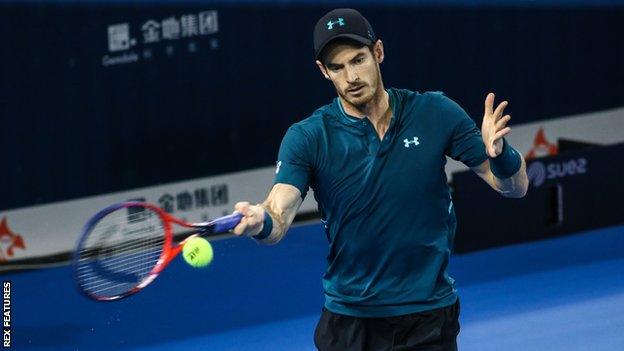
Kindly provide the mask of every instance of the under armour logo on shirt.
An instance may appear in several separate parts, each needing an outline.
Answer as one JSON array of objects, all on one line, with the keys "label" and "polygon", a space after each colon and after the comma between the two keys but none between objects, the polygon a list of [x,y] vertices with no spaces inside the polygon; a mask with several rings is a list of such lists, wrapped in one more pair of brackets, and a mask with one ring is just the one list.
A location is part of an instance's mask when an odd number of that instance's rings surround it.
[{"label": "under armour logo on shirt", "polygon": [[330,21],[327,22],[327,26],[328,30],[332,30],[334,25],[338,24],[339,26],[343,26],[345,25],[344,20],[343,18],[338,18],[335,22],[330,20]]},{"label": "under armour logo on shirt", "polygon": [[283,161],[278,161],[276,165],[275,175],[276,174],[278,174],[279,173],[282,162]]},{"label": "under armour logo on shirt", "polygon": [[419,145],[419,138],[417,137],[413,137],[412,141],[406,138],[403,140],[405,148],[409,148],[411,144],[412,145],[416,146]]}]

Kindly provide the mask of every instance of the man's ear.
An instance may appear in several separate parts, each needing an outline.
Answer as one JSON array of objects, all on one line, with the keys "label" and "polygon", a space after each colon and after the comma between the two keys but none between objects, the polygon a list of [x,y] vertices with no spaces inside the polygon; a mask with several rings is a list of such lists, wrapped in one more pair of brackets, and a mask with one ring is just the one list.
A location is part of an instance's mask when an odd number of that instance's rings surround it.
[{"label": "man's ear", "polygon": [[314,61],[320,70],[322,74],[326,79],[330,80],[330,78],[326,68],[319,60]]},{"label": "man's ear", "polygon": [[383,42],[379,39],[375,43],[373,47],[373,53],[377,63],[382,63],[385,57]]}]

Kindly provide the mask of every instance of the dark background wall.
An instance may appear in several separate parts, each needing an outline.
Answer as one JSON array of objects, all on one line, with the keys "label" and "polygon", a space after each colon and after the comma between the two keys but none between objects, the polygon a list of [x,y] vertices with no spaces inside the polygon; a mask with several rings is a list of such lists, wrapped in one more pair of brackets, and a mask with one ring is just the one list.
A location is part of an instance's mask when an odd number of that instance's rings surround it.
[{"label": "dark background wall", "polygon": [[[0,210],[263,166],[272,165],[283,133],[290,124],[302,119],[335,96],[331,86],[318,74],[312,59],[311,29],[317,19],[332,7],[290,3],[235,6],[206,3],[142,5],[87,3],[4,3],[0,3],[0,143],[2,154]],[[349,4],[366,15],[385,44],[387,58],[382,67],[386,85],[417,90],[441,90],[461,104],[475,119],[481,118],[484,95],[490,90],[511,101],[509,109],[516,124],[624,105],[624,42],[619,34],[624,30],[624,6],[524,6],[517,1],[511,6],[411,6],[401,3],[389,5],[369,2]],[[161,19],[218,9],[219,30],[216,34],[143,45],[141,27],[148,19]],[[114,56],[108,49],[108,25],[127,22],[139,44],[127,51],[142,56],[138,62],[109,66],[102,65],[104,55]],[[152,52],[150,59],[144,59],[145,50]]]}]

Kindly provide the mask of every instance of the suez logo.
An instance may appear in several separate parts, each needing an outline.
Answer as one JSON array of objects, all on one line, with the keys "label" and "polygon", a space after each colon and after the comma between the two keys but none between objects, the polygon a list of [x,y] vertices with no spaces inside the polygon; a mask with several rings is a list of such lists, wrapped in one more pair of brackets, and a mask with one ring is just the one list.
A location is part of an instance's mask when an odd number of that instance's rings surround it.
[{"label": "suez logo", "polygon": [[531,163],[527,170],[529,181],[533,186],[538,187],[542,185],[547,180],[562,178],[587,173],[587,167],[588,163],[586,158],[577,158],[579,159],[574,159],[557,162],[553,162],[545,164],[539,161],[535,161]]},{"label": "suez logo", "polygon": [[[102,65],[107,66],[136,62],[141,59],[148,60],[156,58],[158,46],[153,46],[154,44],[163,43],[167,44],[163,50],[166,56],[173,56],[176,51],[186,51],[191,54],[198,52],[200,44],[195,39],[201,36],[211,35],[219,32],[218,11],[212,10],[178,16],[172,16],[159,20],[149,19],[139,26],[142,36],[142,41],[133,37],[130,23],[122,23],[112,24],[107,27],[108,45],[109,54],[102,57]],[[218,39],[212,36],[208,45],[210,50],[216,50],[219,45]],[[184,42],[186,48],[181,48],[181,44],[173,45],[181,39],[191,39]],[[137,46],[142,46],[139,53],[133,49]]]}]

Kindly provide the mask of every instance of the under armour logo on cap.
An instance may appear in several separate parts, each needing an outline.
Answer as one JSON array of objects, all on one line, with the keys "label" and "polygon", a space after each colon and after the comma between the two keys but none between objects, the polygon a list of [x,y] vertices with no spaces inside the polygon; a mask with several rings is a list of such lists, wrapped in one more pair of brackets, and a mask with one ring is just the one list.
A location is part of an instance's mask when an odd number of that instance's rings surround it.
[{"label": "under armour logo on cap", "polygon": [[322,50],[331,42],[336,39],[342,38],[368,46],[374,44],[377,40],[371,25],[357,10],[345,8],[338,8],[327,13],[316,22],[313,35],[315,59],[320,59]]},{"label": "under armour logo on cap", "polygon": [[344,26],[345,24],[344,19],[342,18],[338,18],[337,21],[331,21],[331,20],[327,22],[327,26],[328,30],[332,30],[334,25],[338,24],[340,26]]}]

